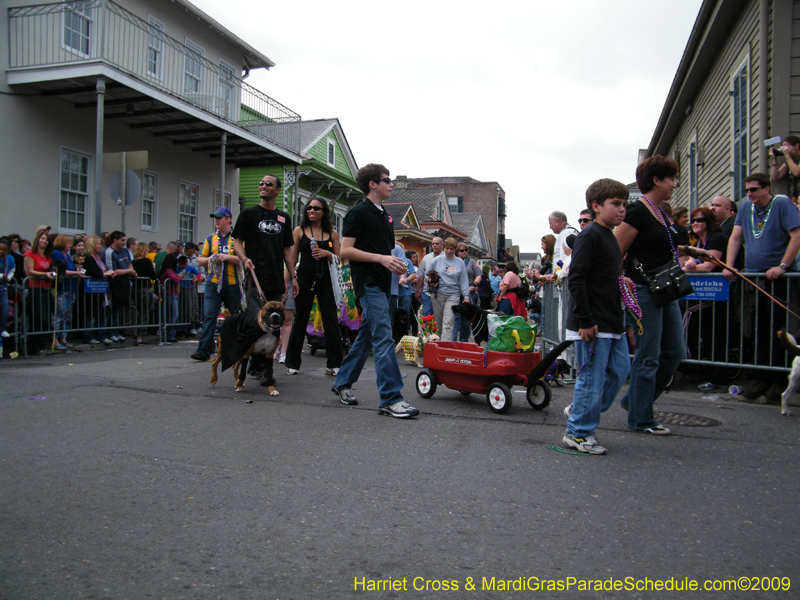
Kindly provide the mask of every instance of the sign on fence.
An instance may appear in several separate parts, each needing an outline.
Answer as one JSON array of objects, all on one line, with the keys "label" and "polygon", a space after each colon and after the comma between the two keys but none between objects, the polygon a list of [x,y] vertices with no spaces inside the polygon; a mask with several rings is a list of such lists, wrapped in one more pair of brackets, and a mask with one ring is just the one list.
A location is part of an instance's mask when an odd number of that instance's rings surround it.
[{"label": "sign on fence", "polygon": [[728,280],[722,277],[696,277],[692,276],[690,280],[695,290],[693,294],[687,296],[682,300],[729,301],[730,291],[730,284]]},{"label": "sign on fence", "polygon": [[84,291],[87,293],[110,293],[110,288],[108,280],[95,280],[87,278],[88,279],[84,279]]}]

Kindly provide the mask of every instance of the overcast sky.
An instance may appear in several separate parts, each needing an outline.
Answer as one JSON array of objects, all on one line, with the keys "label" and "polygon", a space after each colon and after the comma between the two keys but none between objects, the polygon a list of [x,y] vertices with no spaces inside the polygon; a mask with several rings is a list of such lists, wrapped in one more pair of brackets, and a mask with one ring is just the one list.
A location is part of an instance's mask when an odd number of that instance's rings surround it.
[{"label": "overcast sky", "polygon": [[507,206],[506,235],[525,252],[539,251],[541,237],[549,232],[547,217],[552,210],[563,210],[574,225],[585,202],[585,187],[602,176],[633,183],[638,150],[648,146],[702,0],[674,0],[670,3],[636,0],[574,0],[570,2],[499,2],[409,1],[394,4],[359,1],[266,2],[262,0],[191,0],[195,5],[270,58],[278,66],[253,72],[248,82],[307,119],[339,118],[358,166],[381,161],[395,177],[470,176],[482,181],[496,181],[505,189]]}]

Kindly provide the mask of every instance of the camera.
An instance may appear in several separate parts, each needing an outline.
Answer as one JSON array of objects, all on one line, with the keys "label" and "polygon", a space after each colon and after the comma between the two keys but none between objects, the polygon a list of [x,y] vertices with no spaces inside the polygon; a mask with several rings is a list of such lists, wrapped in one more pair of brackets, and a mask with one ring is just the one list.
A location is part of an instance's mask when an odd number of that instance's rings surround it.
[{"label": "camera", "polygon": [[782,147],[773,147],[770,149],[770,153],[775,157],[780,156],[784,156],[784,152]]}]

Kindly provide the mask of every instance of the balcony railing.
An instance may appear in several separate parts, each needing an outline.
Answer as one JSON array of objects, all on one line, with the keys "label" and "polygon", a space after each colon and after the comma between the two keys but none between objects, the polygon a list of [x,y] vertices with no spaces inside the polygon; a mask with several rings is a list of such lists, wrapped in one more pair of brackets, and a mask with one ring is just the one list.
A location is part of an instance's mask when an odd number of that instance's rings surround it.
[{"label": "balcony railing", "polygon": [[11,70],[103,63],[173,97],[178,98],[258,137],[296,153],[300,150],[299,124],[300,116],[275,100],[241,80],[239,74],[209,61],[202,54],[202,49],[185,45],[165,34],[156,22],[148,23],[110,0],[83,0],[71,2],[9,8],[9,62]]}]

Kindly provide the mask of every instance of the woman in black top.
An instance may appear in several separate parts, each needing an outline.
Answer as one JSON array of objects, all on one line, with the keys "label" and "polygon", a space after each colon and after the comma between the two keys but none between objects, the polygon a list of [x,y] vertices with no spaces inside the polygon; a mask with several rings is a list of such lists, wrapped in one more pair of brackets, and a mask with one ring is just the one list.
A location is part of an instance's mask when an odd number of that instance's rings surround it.
[{"label": "woman in black top", "polygon": [[134,258],[131,264],[137,275],[137,279],[134,280],[133,293],[137,317],[136,323],[137,327],[134,332],[136,345],[142,345],[141,333],[150,323],[150,316],[158,305],[157,298],[152,291],[152,282],[158,278],[152,262],[147,257],[150,248],[144,243],[138,243],[134,250]]},{"label": "woman in black top", "polygon": [[[329,267],[334,255],[339,255],[340,245],[338,235],[332,228],[329,206],[325,200],[320,198],[312,198],[304,209],[301,224],[293,231],[293,257],[300,256],[300,263],[297,269],[299,291],[295,301],[295,317],[286,352],[285,364],[289,374],[297,374],[301,364],[301,354],[309,317],[314,298],[317,297],[317,306],[321,313],[325,333],[326,373],[336,375],[342,361],[341,335],[338,324],[338,314],[330,277]],[[312,239],[317,246],[312,249]]]},{"label": "woman in black top", "polygon": [[[679,262],[679,254],[687,254],[686,246],[679,246],[679,233],[672,220],[659,205],[670,200],[677,185],[678,164],[671,159],[660,156],[652,156],[640,163],[636,170],[637,184],[643,195],[642,200],[628,206],[624,222],[614,230],[622,255],[626,257],[624,264],[625,275],[635,283],[635,290],[642,313],[641,326],[633,325],[633,334],[636,351],[630,374],[630,388],[620,402],[627,411],[629,429],[659,435],[667,435],[671,432],[654,420],[653,403],[664,392],[674,373],[686,354],[681,312],[676,300],[660,308],[656,306],[652,294],[643,276],[635,266],[632,257],[636,257],[646,273],[673,261]],[[694,250],[694,254],[709,256],[704,250]]]}]

